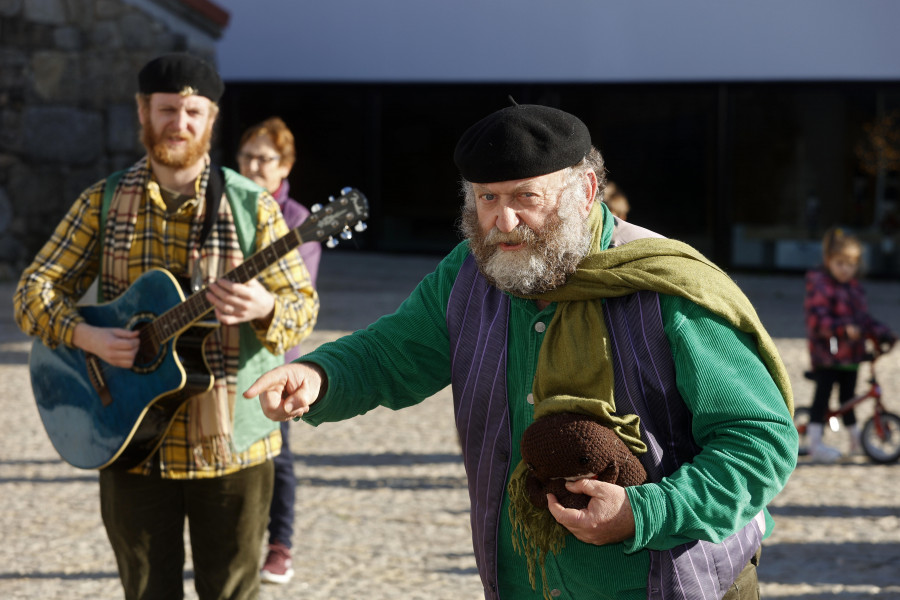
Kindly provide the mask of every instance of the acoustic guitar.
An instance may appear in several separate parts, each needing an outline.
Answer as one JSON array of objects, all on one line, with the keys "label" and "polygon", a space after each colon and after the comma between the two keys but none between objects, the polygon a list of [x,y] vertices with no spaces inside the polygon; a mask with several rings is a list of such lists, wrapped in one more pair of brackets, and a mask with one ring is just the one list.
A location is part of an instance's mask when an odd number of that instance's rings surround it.
[{"label": "acoustic guitar", "polygon": [[[143,274],[119,297],[108,303],[81,306],[78,311],[89,325],[139,330],[140,346],[132,369],[117,368],[84,351],[61,344],[52,350],[37,339],[33,344],[29,360],[32,387],[44,428],[61,457],[76,468],[102,469],[112,465],[130,467],[144,461],[158,448],[178,409],[190,398],[211,389],[214,380],[204,357],[204,341],[220,323],[210,318],[213,308],[203,288],[186,298],[175,276],[163,269],[152,269]],[[351,227],[362,232],[368,213],[368,201],[357,189],[346,188],[323,207],[316,206],[306,221],[272,244],[261,249],[223,277],[238,284],[248,282],[289,252],[310,241],[325,241],[328,247],[335,247],[339,240],[352,238]]]}]

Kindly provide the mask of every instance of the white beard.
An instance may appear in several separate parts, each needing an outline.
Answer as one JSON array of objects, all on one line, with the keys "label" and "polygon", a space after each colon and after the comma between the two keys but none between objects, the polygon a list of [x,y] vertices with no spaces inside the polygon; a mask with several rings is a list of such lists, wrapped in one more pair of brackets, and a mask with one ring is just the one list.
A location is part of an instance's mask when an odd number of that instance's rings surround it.
[{"label": "white beard", "polygon": [[541,288],[547,277],[549,267],[539,252],[531,246],[515,251],[505,251],[498,249],[482,266],[483,272],[496,286],[502,290],[524,295],[528,295]]}]

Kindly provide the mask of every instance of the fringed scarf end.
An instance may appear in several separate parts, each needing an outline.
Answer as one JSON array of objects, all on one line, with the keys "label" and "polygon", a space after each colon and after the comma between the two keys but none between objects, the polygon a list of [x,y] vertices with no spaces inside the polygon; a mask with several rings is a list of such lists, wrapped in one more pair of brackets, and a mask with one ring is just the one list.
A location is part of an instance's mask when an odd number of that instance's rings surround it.
[{"label": "fringed scarf end", "polygon": [[512,542],[514,549],[526,559],[529,582],[534,590],[536,588],[536,572],[539,568],[543,596],[547,600],[551,600],[549,585],[547,581],[545,564],[547,553],[557,554],[565,545],[566,530],[556,521],[548,510],[536,507],[528,500],[525,483],[527,474],[527,466],[521,461],[513,473],[507,489],[510,498],[509,515],[512,528]]},{"label": "fringed scarf end", "polygon": [[228,434],[220,434],[212,436],[208,436],[200,443],[193,446],[192,451],[194,462],[197,468],[202,469],[207,469],[212,465],[229,466],[237,461],[238,454],[234,445],[232,436]]}]

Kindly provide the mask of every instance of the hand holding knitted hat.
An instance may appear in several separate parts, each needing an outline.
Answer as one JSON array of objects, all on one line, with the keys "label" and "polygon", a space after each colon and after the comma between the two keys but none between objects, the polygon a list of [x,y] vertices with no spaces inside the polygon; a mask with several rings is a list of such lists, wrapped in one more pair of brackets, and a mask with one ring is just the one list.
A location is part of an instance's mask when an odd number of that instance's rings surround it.
[{"label": "hand holding knitted hat", "polygon": [[564,412],[546,415],[534,421],[523,434],[521,445],[522,458],[528,467],[526,486],[528,497],[532,504],[539,508],[547,508],[547,493],[553,493],[561,504],[568,508],[585,509],[589,503],[590,496],[569,492],[565,485],[567,480],[593,479],[626,487],[644,483],[647,475],[641,463],[615,433],[595,419],[585,415]]}]

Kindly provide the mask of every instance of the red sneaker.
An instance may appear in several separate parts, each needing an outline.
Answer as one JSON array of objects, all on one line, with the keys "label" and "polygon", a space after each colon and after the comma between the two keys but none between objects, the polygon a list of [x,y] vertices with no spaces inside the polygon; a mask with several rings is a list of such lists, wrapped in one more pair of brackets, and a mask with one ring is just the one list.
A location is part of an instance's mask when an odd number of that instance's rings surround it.
[{"label": "red sneaker", "polygon": [[267,583],[283,584],[289,582],[294,575],[294,571],[292,567],[292,559],[291,550],[284,545],[276,542],[269,545],[269,550],[260,574],[261,581]]}]

